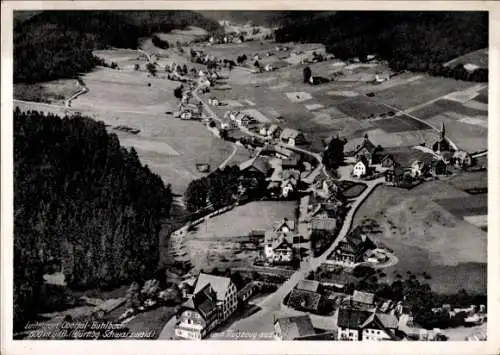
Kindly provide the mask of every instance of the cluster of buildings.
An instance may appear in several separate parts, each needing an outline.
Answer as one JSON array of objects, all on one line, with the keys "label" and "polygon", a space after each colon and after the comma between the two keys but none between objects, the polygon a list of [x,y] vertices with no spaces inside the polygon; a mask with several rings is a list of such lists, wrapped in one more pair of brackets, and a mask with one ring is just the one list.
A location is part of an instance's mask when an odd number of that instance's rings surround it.
[{"label": "cluster of buildings", "polygon": [[389,152],[380,146],[376,145],[371,142],[366,133],[360,144],[356,146],[353,150],[346,154],[355,160],[352,170],[352,176],[362,179],[366,179],[378,173],[384,174],[386,182],[391,185],[398,186],[402,185],[405,181],[410,182],[430,176],[442,175],[448,173],[448,167],[452,165],[462,168],[470,166],[472,162],[471,156],[463,151],[455,151],[445,136],[445,128],[443,124],[440,134],[440,138],[432,145],[432,149],[428,147],[419,147],[406,151],[395,151]]},{"label": "cluster of buildings", "polygon": [[352,231],[341,241],[339,243],[333,252],[328,258],[327,263],[336,264],[351,267],[353,267],[360,263],[365,261],[365,256],[367,252],[376,249],[375,243],[369,239],[366,235],[362,233],[359,227]]}]

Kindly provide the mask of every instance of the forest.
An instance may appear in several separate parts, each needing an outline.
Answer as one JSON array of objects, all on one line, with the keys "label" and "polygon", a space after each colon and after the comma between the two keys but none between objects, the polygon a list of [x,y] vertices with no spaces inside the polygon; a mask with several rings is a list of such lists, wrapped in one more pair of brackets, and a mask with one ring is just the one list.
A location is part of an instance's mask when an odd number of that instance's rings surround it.
[{"label": "forest", "polygon": [[174,29],[190,26],[197,26],[212,32],[219,30],[218,24],[193,11],[44,11],[22,20],[18,19],[14,31],[14,82],[20,82],[31,83],[54,79],[75,77],[81,73],[89,71],[100,63],[92,53],[93,50],[113,47],[124,48],[137,48],[140,38],[151,35],[156,32],[168,32]]},{"label": "forest", "polygon": [[462,80],[487,81],[487,69],[483,68],[481,72],[469,78],[461,68],[442,69],[442,64],[456,57],[488,46],[488,12],[365,12],[341,11],[329,16],[310,20],[306,17],[299,17],[295,21],[276,30],[275,35],[277,41],[319,42],[325,44],[327,51],[344,60],[359,56],[361,60],[370,54],[376,54],[388,61],[391,68],[397,71],[407,70],[419,72],[428,72],[435,75],[455,77]]},{"label": "forest", "polygon": [[34,111],[22,112],[16,108],[14,115],[14,315],[15,328],[21,326],[40,311],[43,274],[49,271],[62,271],[69,287],[75,289],[86,289],[96,287],[109,288],[133,281],[146,279],[154,273],[158,265],[158,239],[162,220],[169,217],[172,198],[170,186],[165,186],[160,177],[141,164],[135,150],[122,148],[116,135],[107,133],[104,124],[82,116],[64,117]]}]

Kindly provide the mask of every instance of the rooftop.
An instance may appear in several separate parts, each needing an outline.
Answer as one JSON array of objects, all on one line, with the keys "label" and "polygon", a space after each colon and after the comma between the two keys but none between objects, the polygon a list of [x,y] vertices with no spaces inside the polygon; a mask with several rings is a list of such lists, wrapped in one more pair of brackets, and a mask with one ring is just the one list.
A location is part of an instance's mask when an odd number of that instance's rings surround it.
[{"label": "rooftop", "polygon": [[202,290],[209,284],[215,292],[217,300],[224,300],[226,292],[231,282],[230,278],[226,277],[217,276],[203,273],[200,273],[197,281],[194,293],[195,294]]},{"label": "rooftop", "polygon": [[308,315],[302,315],[300,316],[289,317],[276,319],[275,324],[278,324],[281,331],[283,341],[284,340],[293,340],[297,338],[311,335],[316,334],[310,318]]},{"label": "rooftop", "polygon": [[372,305],[374,302],[374,294],[372,293],[363,292],[355,290],[352,297],[352,301],[355,302],[367,304]]},{"label": "rooftop", "polygon": [[296,287],[297,289],[309,291],[314,292],[318,292],[320,285],[321,284],[317,281],[304,279],[302,280],[300,280]]},{"label": "rooftop", "polygon": [[297,137],[300,133],[299,131],[291,128],[284,128],[281,134],[281,138],[283,139],[287,139],[291,138],[293,139]]}]

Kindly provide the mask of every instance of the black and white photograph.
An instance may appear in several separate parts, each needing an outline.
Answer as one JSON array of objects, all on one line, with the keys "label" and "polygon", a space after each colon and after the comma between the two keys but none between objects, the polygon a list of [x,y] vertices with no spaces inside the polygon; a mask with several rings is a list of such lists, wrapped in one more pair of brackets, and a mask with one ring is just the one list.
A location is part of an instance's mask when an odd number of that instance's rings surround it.
[{"label": "black and white photograph", "polygon": [[165,9],[24,8],[12,10],[12,55],[11,140],[12,179],[11,252],[11,340],[144,341],[284,341],[358,342],[487,342],[497,331],[488,327],[489,301],[488,260],[499,253],[488,253],[488,173],[488,127],[492,16],[489,10],[282,10],[191,8]]}]

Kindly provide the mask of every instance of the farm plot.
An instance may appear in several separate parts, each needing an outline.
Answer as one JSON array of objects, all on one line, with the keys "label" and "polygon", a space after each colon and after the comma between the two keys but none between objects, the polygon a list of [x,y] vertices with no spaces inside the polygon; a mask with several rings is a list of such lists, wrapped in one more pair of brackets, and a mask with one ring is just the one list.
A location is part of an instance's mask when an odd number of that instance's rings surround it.
[{"label": "farm plot", "polygon": [[479,195],[473,195],[464,197],[448,198],[437,200],[436,202],[445,209],[452,214],[460,218],[467,216],[482,215],[487,215],[487,194],[481,194]]},{"label": "farm plot", "polygon": [[406,115],[397,115],[390,118],[381,119],[377,119],[372,121],[373,125],[383,130],[388,133],[392,133],[410,131],[415,131],[422,130],[431,129],[429,126],[422,122],[414,119]]},{"label": "farm plot", "polygon": [[473,100],[480,102],[481,103],[488,104],[488,88],[486,88],[484,89],[479,91],[479,95]]},{"label": "farm plot", "polygon": [[394,87],[379,91],[376,94],[376,98],[382,102],[396,107],[403,110],[435,99],[453,92],[467,89],[475,85],[474,83],[459,81],[453,79],[425,76],[421,78],[421,79]]},{"label": "farm plot", "polygon": [[203,29],[198,27],[191,26],[185,29],[175,29],[170,32],[166,33],[157,33],[156,35],[161,39],[169,42],[169,44],[174,45],[177,41],[184,42],[188,42],[200,37],[206,36],[207,32]]},{"label": "farm plot", "polygon": [[458,102],[450,100],[441,99],[412,112],[412,115],[425,120],[434,116],[442,114],[446,112],[455,112],[461,115],[466,116],[476,116],[485,114],[485,110],[476,109],[469,107],[465,106]]},{"label": "farm plot", "polygon": [[385,270],[388,282],[395,280],[398,273],[403,275],[407,270],[419,275],[425,271],[433,278],[427,281],[435,291],[443,293],[454,293],[462,287],[469,292],[486,292],[487,234],[480,229],[451,214],[434,201],[444,198],[468,196],[464,193],[445,183],[437,181],[433,181],[417,186],[411,191],[383,186],[378,187],[357,211],[353,224],[353,228],[368,219],[372,226],[368,233],[370,237],[392,249],[399,260],[398,264]]},{"label": "farm plot", "polygon": [[339,110],[348,115],[357,119],[362,120],[367,119],[370,117],[375,117],[381,114],[386,114],[391,110],[385,106],[380,105],[365,97],[360,96],[349,100],[345,100],[342,102],[336,105]]},{"label": "farm plot", "polygon": [[409,147],[426,143],[427,146],[431,146],[438,138],[437,132],[430,129],[426,130],[419,130],[400,132],[388,133],[381,129],[377,128],[372,130],[360,130],[352,134],[353,137],[357,137],[362,136],[366,133],[368,133],[372,142],[385,148],[405,147]]},{"label": "farm plot", "polygon": [[445,181],[452,185],[456,188],[466,192],[470,193],[471,190],[483,190],[488,188],[488,175],[487,171],[481,171],[477,172],[463,172],[457,175],[454,175]]}]

